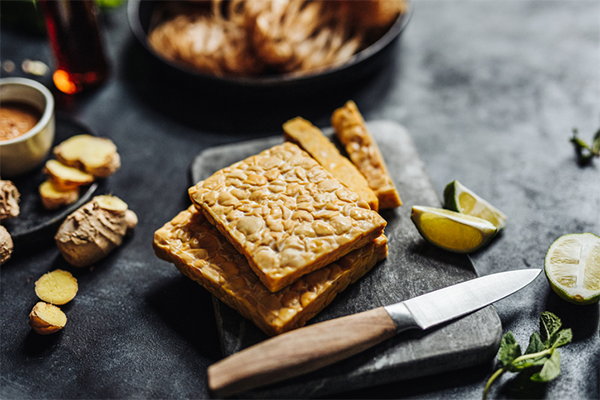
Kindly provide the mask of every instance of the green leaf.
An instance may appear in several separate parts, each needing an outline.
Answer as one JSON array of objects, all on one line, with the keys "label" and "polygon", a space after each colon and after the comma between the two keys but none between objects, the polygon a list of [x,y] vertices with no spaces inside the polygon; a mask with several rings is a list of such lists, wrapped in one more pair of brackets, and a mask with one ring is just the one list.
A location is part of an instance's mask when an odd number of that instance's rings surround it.
[{"label": "green leaf", "polygon": [[519,361],[514,362],[510,364],[507,368],[508,371],[513,372],[517,372],[533,367],[540,367],[544,365],[549,358],[549,354],[544,354],[537,357]]},{"label": "green leaf", "polygon": [[600,156],[600,128],[596,133],[593,140],[591,151],[596,157]]},{"label": "green leaf", "polygon": [[538,382],[548,382],[556,378],[560,373],[560,353],[556,350],[546,362],[540,372],[532,375],[531,380]]},{"label": "green leaf", "polygon": [[[517,372],[530,367],[537,366],[542,366],[546,361],[550,354],[543,354],[538,357],[530,358],[523,360],[518,361],[514,361],[506,368],[511,372]],[[538,333],[533,333],[530,338],[529,344],[525,352],[525,355],[538,353],[542,352],[546,349]]]},{"label": "green leaf", "polygon": [[577,160],[580,165],[585,166],[591,162],[592,158],[596,157],[600,157],[600,130],[597,131],[593,139],[592,146],[589,145],[584,141],[577,137],[579,131],[575,128],[573,128],[573,135],[570,139],[570,141],[574,146],[575,151],[577,156]]},{"label": "green leaf", "polygon": [[576,150],[580,155],[583,148],[588,150],[590,149],[588,144],[586,142],[579,138],[575,136],[573,136],[570,140],[573,144],[575,147]]},{"label": "green leaf", "polygon": [[571,329],[569,328],[570,329],[565,329],[560,331],[556,336],[554,342],[552,343],[552,347],[555,348],[565,345],[571,342],[573,337]]},{"label": "green leaf", "polygon": [[498,358],[505,367],[509,365],[515,358],[521,356],[521,350],[519,345],[511,332],[509,331],[502,338],[498,355]]},{"label": "green leaf", "polygon": [[521,350],[513,334],[509,331],[502,337],[498,357],[503,366],[492,375],[486,384],[483,394],[483,399],[485,399],[493,382],[506,371],[517,373],[522,371],[529,370],[517,376],[530,377],[531,381],[547,382],[556,378],[560,373],[560,355],[557,348],[573,341],[571,328],[560,330],[562,323],[559,317],[550,312],[543,312],[540,316],[540,334],[532,333],[525,355],[521,355]]},{"label": "green leaf", "polygon": [[546,349],[541,339],[539,333],[535,332],[531,335],[529,344],[525,352],[525,354],[531,354],[539,352],[540,352]]},{"label": "green leaf", "polygon": [[562,324],[561,320],[555,315],[550,312],[546,311],[540,314],[540,332],[541,338],[546,348],[550,348],[552,344],[555,340],[555,336],[558,332]]}]

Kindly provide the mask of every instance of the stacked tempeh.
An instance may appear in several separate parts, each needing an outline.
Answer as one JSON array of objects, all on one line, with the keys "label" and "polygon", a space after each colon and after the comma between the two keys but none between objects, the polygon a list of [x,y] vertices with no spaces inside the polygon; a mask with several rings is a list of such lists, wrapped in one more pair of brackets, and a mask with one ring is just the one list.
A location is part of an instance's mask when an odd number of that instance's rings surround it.
[{"label": "stacked tempeh", "polygon": [[329,304],[337,294],[366,273],[379,261],[387,257],[387,240],[383,234],[386,221],[361,197],[295,144],[286,142],[223,169],[188,190],[193,205],[155,232],[154,249],[160,258],[173,262],[182,273],[199,283],[224,302],[251,320],[268,335],[275,335],[299,327]]}]

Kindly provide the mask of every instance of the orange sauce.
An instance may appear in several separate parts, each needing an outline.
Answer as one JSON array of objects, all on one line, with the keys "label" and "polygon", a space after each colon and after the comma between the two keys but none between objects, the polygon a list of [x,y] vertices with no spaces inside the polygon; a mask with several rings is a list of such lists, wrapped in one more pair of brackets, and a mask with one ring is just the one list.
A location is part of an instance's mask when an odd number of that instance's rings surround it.
[{"label": "orange sauce", "polygon": [[26,133],[32,129],[38,122],[41,118],[42,114],[38,109],[30,105],[18,102],[8,102],[0,104],[0,141],[4,141],[13,139]]}]

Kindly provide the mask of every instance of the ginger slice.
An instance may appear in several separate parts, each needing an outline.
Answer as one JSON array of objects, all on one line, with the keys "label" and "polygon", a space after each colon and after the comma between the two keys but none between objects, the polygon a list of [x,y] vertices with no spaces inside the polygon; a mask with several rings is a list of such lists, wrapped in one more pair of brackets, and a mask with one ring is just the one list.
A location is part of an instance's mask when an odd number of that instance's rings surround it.
[{"label": "ginger slice", "polygon": [[116,196],[105,195],[96,196],[90,201],[68,216],[59,228],[55,238],[59,250],[68,263],[76,267],[87,267],[103,258],[122,243],[123,239],[137,224],[137,217],[134,212],[128,209],[128,205]]},{"label": "ginger slice", "polygon": [[66,325],[67,317],[61,309],[51,304],[48,304],[44,302],[38,302],[33,308],[29,315],[30,325],[34,331],[39,334],[46,335],[54,333],[62,329]]},{"label": "ginger slice", "polygon": [[374,211],[378,211],[379,202],[377,197],[369,186],[369,184],[365,178],[350,160],[341,155],[335,146],[320,130],[308,121],[300,117],[297,117],[284,123],[283,127],[285,140],[290,141],[298,145],[307,152],[335,177],[344,184],[352,189],[364,200],[365,200]]},{"label": "ginger slice", "polygon": [[96,177],[103,178],[113,174],[120,166],[120,157],[117,151],[117,147],[110,139],[98,137],[90,135],[76,135],[64,141],[54,148],[54,154],[59,161],[66,165],[80,169],[91,174]]},{"label": "ginger slice", "polygon": [[20,212],[20,209],[18,203],[20,199],[20,194],[18,190],[12,181],[6,180],[0,180],[0,221],[2,220],[14,218],[18,216]]},{"label": "ginger slice", "polygon": [[43,207],[49,210],[54,210],[73,203],[79,199],[79,188],[63,190],[52,182],[50,181],[46,181],[39,186],[39,192]]},{"label": "ginger slice", "polygon": [[8,261],[11,257],[14,247],[13,241],[11,236],[4,226],[0,225],[0,265],[1,265]]},{"label": "ginger slice", "polygon": [[62,190],[76,189],[80,186],[86,185],[92,183],[94,180],[94,176],[75,168],[67,166],[56,160],[48,160],[45,165],[44,172],[49,176],[49,180]]},{"label": "ginger slice", "polygon": [[59,269],[46,273],[35,282],[35,293],[40,299],[48,303],[58,305],[62,305],[67,303],[73,299],[77,293],[78,289],[78,284],[76,278],[74,278],[70,272]]},{"label": "ginger slice", "polygon": [[105,210],[112,211],[120,212],[124,212],[128,209],[128,205],[124,201],[119,198],[115,196],[107,195],[100,195],[94,197],[94,201],[98,204],[99,207]]}]

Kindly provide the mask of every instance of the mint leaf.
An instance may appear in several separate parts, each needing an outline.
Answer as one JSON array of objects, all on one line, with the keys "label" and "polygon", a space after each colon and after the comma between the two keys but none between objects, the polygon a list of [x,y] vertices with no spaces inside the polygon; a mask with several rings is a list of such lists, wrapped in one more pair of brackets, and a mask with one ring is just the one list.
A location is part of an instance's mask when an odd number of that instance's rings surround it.
[{"label": "mint leaf", "polygon": [[561,320],[557,316],[550,312],[546,311],[540,314],[540,332],[541,338],[546,348],[550,348],[555,340],[555,336],[558,332],[562,324]]},{"label": "mint leaf", "polygon": [[507,367],[506,367],[508,371],[513,372],[518,372],[528,368],[534,367],[538,366],[539,367],[544,365],[547,361],[549,357],[549,353],[547,354],[540,355],[534,358],[530,358],[521,360],[516,360]]},{"label": "mint leaf", "polygon": [[511,332],[509,331],[502,338],[498,355],[498,358],[502,364],[506,367],[517,357],[521,356],[521,350],[519,345]]},{"label": "mint leaf", "polygon": [[589,145],[584,141],[577,137],[578,131],[576,128],[573,128],[573,135],[570,139],[570,141],[573,145],[576,153],[578,163],[583,166],[588,165],[591,161],[593,157],[600,157],[600,130],[597,131],[593,139],[592,146]]},{"label": "mint leaf", "polygon": [[540,372],[532,375],[531,380],[538,382],[548,382],[556,378],[560,373],[560,354],[558,351],[554,351],[551,356],[546,362]]},{"label": "mint leaf", "polygon": [[[543,366],[550,354],[546,351],[545,353],[533,358],[527,358],[520,361],[515,360],[506,368],[511,372],[517,372],[522,370],[528,368],[536,366]],[[525,352],[525,355],[529,355],[544,352],[546,349],[538,333],[533,333],[530,338],[529,344]]]},{"label": "mint leaf", "polygon": [[596,133],[593,140],[591,151],[595,156],[600,156],[600,128]]},{"label": "mint leaf", "polygon": [[556,348],[567,344],[571,342],[572,340],[572,332],[570,328],[569,329],[565,329],[560,331],[556,336],[554,341],[552,344],[552,348]]},{"label": "mint leaf", "polygon": [[570,140],[573,144],[577,153],[581,155],[583,149],[590,150],[589,146],[586,142],[574,135]]},{"label": "mint leaf", "polygon": [[540,335],[536,332],[535,332],[531,335],[529,344],[525,352],[525,354],[530,354],[540,352],[546,349],[540,337]]},{"label": "mint leaf", "polygon": [[[494,372],[487,382],[483,394],[483,400],[485,400],[492,384],[506,371],[517,373],[532,368],[527,375],[531,374],[530,379],[537,382],[547,382],[556,378],[560,373],[560,355],[557,348],[571,342],[573,335],[571,329],[561,329],[562,321],[554,314],[546,311],[540,314],[540,334],[536,333],[532,334],[525,354],[521,355],[521,350],[513,334],[509,331],[502,337],[498,357],[503,366]],[[600,130],[598,136],[600,141]]]}]

